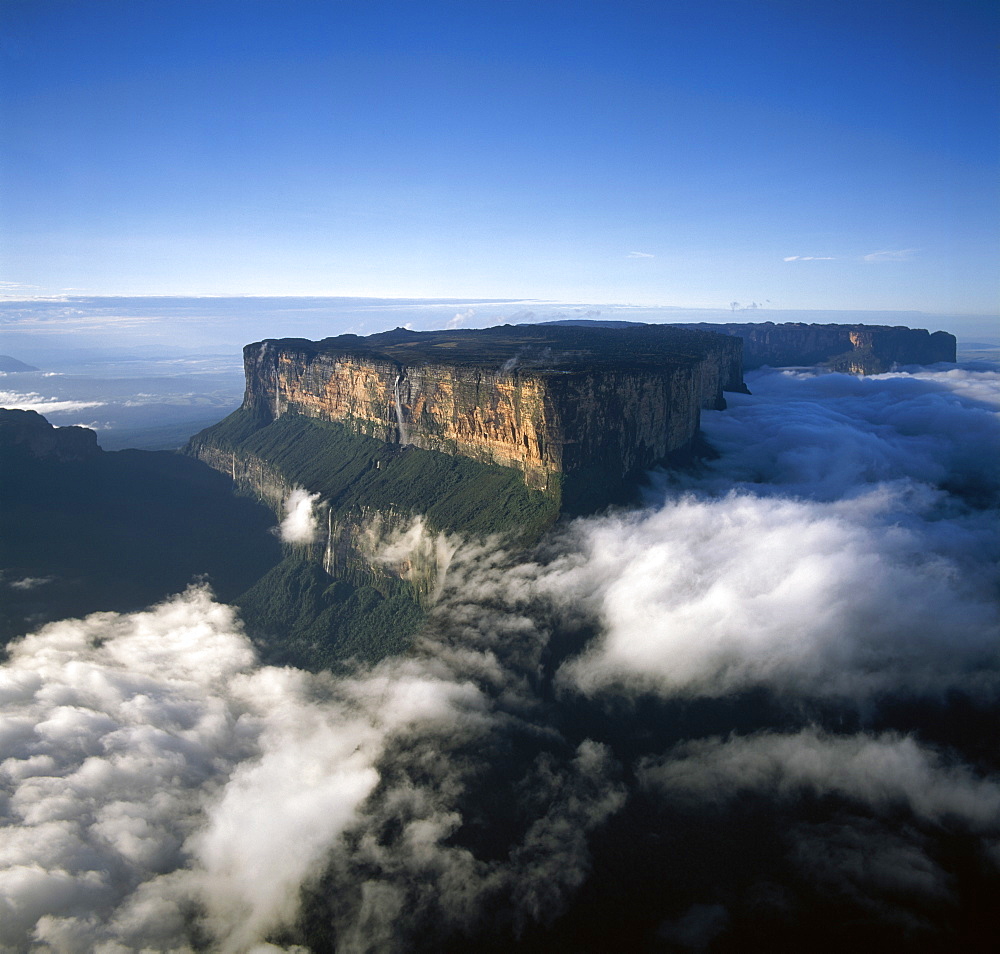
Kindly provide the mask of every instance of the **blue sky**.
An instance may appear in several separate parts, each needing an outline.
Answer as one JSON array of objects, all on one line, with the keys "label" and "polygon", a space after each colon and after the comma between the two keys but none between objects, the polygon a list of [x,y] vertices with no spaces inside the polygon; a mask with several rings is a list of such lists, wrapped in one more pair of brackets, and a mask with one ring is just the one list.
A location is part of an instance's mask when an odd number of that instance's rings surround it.
[{"label": "blue sky", "polygon": [[453,3],[368,0],[168,0],[2,0],[1,278],[6,296],[71,294],[473,296],[716,307],[754,300],[774,308],[893,309],[990,314],[998,311],[1000,15],[992,2],[799,2],[732,0],[633,2],[474,0]]}]

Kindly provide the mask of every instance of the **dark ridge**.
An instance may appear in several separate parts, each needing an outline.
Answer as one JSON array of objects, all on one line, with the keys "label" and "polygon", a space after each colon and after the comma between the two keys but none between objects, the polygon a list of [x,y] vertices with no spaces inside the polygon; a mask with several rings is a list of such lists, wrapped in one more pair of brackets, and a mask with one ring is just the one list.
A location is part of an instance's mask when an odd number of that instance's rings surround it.
[{"label": "dark ridge", "polygon": [[[506,362],[529,358],[533,370],[545,371],[662,368],[669,366],[688,366],[711,350],[719,335],[707,329],[691,329],[678,326],[634,324],[606,328],[600,321],[578,325],[505,325],[486,329],[416,332],[401,328],[365,337],[349,334],[313,341],[291,338],[266,340],[279,349],[312,353],[335,352],[411,365],[423,363],[498,368]],[[254,343],[247,348],[256,348],[261,343]]]}]

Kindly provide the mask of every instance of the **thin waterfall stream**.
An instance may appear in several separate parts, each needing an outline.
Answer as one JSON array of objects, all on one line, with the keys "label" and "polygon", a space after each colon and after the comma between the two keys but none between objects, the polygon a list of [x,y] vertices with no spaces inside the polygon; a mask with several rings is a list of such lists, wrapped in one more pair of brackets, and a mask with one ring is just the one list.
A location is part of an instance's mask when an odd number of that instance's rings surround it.
[{"label": "thin waterfall stream", "polygon": [[394,383],[394,394],[396,417],[398,429],[399,443],[402,445],[409,443],[407,430],[404,422],[401,402],[400,397],[400,382],[402,378],[402,374],[397,374]]}]

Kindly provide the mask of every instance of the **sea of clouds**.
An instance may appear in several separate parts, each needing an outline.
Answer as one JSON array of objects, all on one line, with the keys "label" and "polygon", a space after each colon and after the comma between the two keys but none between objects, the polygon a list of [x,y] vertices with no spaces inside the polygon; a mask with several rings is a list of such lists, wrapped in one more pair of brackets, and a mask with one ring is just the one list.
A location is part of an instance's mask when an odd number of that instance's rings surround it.
[{"label": "sea of clouds", "polygon": [[[468,541],[455,551],[430,620],[409,654],[340,676],[261,666],[235,612],[198,586],[140,614],[103,614],[51,624],[14,645],[0,673],[0,820],[0,950],[78,952],[499,950],[514,944],[601,949],[738,950],[761,938],[837,937],[847,911],[856,934],[900,944],[961,942],[975,950],[976,897],[1000,883],[1000,765],[993,732],[1000,721],[1000,372],[984,364],[862,378],[802,371],[760,372],[748,378],[753,396],[731,395],[729,410],[703,414],[704,433],[720,455],[695,473],[653,475],[646,506],[575,521],[555,531],[529,559],[491,543]],[[305,492],[291,502],[281,531],[286,540],[312,536],[312,499]]]}]

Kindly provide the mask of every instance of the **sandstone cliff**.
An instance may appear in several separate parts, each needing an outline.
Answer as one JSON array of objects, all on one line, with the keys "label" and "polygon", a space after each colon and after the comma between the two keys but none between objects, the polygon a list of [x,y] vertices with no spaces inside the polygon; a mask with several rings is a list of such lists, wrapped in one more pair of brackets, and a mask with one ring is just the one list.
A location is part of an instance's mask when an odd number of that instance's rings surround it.
[{"label": "sandstone cliff", "polygon": [[330,665],[350,654],[375,659],[389,650],[370,633],[375,608],[386,616],[378,631],[395,635],[394,652],[411,636],[435,596],[459,541],[501,536],[509,546],[533,545],[561,514],[586,513],[631,496],[634,481],[648,466],[692,453],[703,407],[724,408],[723,390],[743,390],[740,339],[683,329],[645,326],[624,330],[522,326],[473,331],[414,334],[402,329],[366,338],[348,335],[316,342],[294,339],[262,341],[245,348],[247,387],[242,408],[192,439],[186,452],[228,475],[241,491],[265,502],[282,516],[296,489],[308,491],[314,528],[308,537],[285,543],[286,559],[239,601],[252,632],[299,665]]},{"label": "sandstone cliff", "polygon": [[746,370],[768,365],[773,367],[822,365],[836,371],[859,374],[874,374],[889,371],[898,366],[956,361],[956,338],[943,331],[930,333],[926,330],[883,326],[762,322],[764,323],[690,324],[682,327],[715,331],[740,338],[744,343],[743,362]]},{"label": "sandstone cliff", "polygon": [[245,348],[247,383],[244,407],[266,422],[291,412],[348,426],[353,432],[388,442],[460,456],[521,471],[528,486],[546,491],[555,476],[597,471],[617,481],[659,462],[690,451],[698,431],[701,408],[724,408],[723,389],[743,390],[740,341],[715,334],[661,326],[643,326],[626,330],[507,326],[483,331],[413,333],[401,329],[363,339],[347,335],[318,342],[289,339],[259,342]]}]

